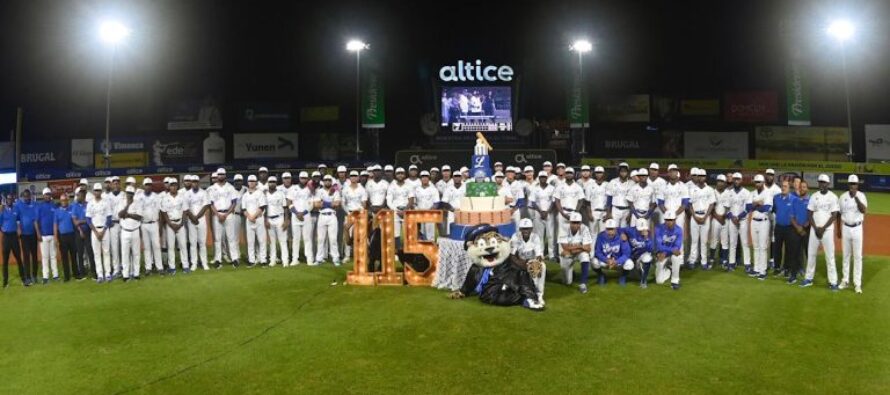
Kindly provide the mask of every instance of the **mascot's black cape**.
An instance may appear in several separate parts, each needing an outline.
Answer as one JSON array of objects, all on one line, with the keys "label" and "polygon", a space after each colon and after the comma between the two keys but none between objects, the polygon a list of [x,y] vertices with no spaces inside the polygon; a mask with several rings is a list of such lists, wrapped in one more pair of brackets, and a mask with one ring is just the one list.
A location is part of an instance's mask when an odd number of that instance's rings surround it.
[{"label": "mascot's black cape", "polygon": [[[470,268],[460,291],[464,296],[478,295],[481,301],[487,304],[503,306],[521,305],[527,299],[538,300],[537,290],[530,275],[525,269],[517,266],[509,256],[506,260],[495,266],[486,268],[474,263]],[[467,234],[465,238],[466,243],[472,243],[477,238],[497,230],[490,225],[479,225]]]}]

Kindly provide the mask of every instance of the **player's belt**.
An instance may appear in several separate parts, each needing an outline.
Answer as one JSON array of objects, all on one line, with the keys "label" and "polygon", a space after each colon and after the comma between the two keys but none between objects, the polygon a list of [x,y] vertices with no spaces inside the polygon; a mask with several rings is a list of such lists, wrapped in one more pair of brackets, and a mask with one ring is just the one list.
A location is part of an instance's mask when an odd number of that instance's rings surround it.
[{"label": "player's belt", "polygon": [[332,215],[336,213],[333,212],[322,212],[318,214],[322,215]]},{"label": "player's belt", "polygon": [[863,223],[861,222],[857,222],[852,224],[844,223],[845,226],[853,228],[860,226]]},{"label": "player's belt", "polygon": [[154,221],[143,221],[142,224],[152,224],[156,222],[157,221],[152,220]]},{"label": "player's belt", "polygon": [[280,217],[280,215],[276,215],[272,216],[269,216],[268,219],[274,219]]},{"label": "player's belt", "polygon": [[621,210],[627,210],[628,208],[628,206],[612,206],[613,208]]},{"label": "player's belt", "polygon": [[637,214],[644,215],[648,213],[650,211],[646,210],[642,210],[636,209],[638,210],[635,210]]},{"label": "player's belt", "polygon": [[752,218],[753,221],[755,221],[759,222],[769,220],[766,218],[759,218],[761,219],[756,218]]},{"label": "player's belt", "polygon": [[597,209],[593,209],[593,211],[598,212],[604,212],[605,210],[606,209],[598,208]]},{"label": "player's belt", "polygon": [[703,215],[707,213],[704,211],[695,211],[694,213],[697,215]]},{"label": "player's belt", "polygon": [[179,218],[177,219],[168,219],[172,222],[179,222],[183,219]]},{"label": "player's belt", "polygon": [[137,228],[131,229],[122,228],[123,231],[129,232],[133,232],[139,230],[138,226]]},{"label": "player's belt", "polygon": [[226,210],[217,210],[218,213],[226,213],[230,210],[228,209],[224,209]]}]

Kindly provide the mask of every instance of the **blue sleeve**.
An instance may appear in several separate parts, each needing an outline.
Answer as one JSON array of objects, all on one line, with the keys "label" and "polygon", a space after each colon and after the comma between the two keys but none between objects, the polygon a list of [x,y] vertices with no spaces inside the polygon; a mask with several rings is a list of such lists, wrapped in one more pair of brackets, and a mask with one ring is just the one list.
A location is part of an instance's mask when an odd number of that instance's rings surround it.
[{"label": "blue sleeve", "polygon": [[653,240],[654,250],[656,253],[660,252],[673,253],[669,249],[669,247],[664,246],[660,241],[663,237],[663,228],[657,228],[655,232],[655,236]]},{"label": "blue sleeve", "polygon": [[113,222],[112,217],[110,215],[106,217],[106,222],[105,226],[107,227],[111,227]]},{"label": "blue sleeve", "polygon": [[616,260],[621,264],[629,259],[631,254],[630,247],[629,243],[625,241],[620,241],[621,248],[620,249],[620,254]]},{"label": "blue sleeve", "polygon": [[327,201],[323,201],[325,202],[322,202],[322,208],[330,208],[332,207],[332,203]]},{"label": "blue sleeve", "polygon": [[675,231],[677,236],[674,241],[673,245],[671,249],[672,251],[677,249],[682,250],[683,248],[683,229],[679,227],[675,226]]},{"label": "blue sleeve", "polygon": [[688,207],[690,199],[688,198],[683,198],[682,201],[682,206],[684,207]]},{"label": "blue sleeve", "polygon": [[771,205],[763,205],[757,210],[763,213],[767,213],[770,212],[773,206]]},{"label": "blue sleeve", "polygon": [[596,258],[597,259],[602,262],[606,261],[607,257],[603,254],[601,246],[603,241],[601,236],[598,236],[596,240],[594,254]]},{"label": "blue sleeve", "polygon": [[607,196],[606,199],[606,208],[609,209],[611,208],[612,204],[612,196]]},{"label": "blue sleeve", "polygon": [[659,206],[663,206],[664,204],[664,199],[657,199],[657,203]]},{"label": "blue sleeve", "polygon": [[526,199],[524,198],[520,198],[516,200],[515,206],[518,207],[525,207],[525,203]]}]

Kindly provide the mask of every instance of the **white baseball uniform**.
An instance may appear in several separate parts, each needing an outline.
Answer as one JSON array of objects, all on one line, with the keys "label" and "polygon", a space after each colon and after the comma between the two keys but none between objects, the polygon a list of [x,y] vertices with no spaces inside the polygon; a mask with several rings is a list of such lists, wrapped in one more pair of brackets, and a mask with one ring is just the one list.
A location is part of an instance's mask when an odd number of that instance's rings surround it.
[{"label": "white baseball uniform", "polygon": [[[515,208],[512,214],[513,222],[518,230],[520,220],[522,217],[522,212],[523,208],[519,206],[520,200],[524,201],[526,198],[526,182],[523,180],[514,180],[508,184],[510,189],[510,193],[513,200],[511,207]],[[504,184],[508,183],[505,179]]]},{"label": "white baseball uniform", "polygon": [[[433,185],[429,185],[425,188],[421,186],[415,189],[414,193],[415,197],[415,208],[421,210],[431,210],[437,205],[440,200],[440,196],[438,191]],[[420,231],[424,240],[433,240],[435,237],[436,223],[425,223],[420,225]]]},{"label": "white baseball uniform", "polygon": [[[510,243],[511,253],[525,260],[529,260],[539,258],[543,259],[543,242],[533,231],[527,240],[523,239],[522,233],[518,231],[511,236]],[[546,265],[543,265],[543,270],[540,276],[532,279],[538,291],[539,300],[543,300],[543,296],[545,284],[546,272]]]},{"label": "white baseball uniform", "polygon": [[[768,269],[769,249],[771,233],[770,214],[771,210],[761,211],[763,207],[759,208],[753,208],[751,215],[751,237],[754,254],[754,266],[753,270],[757,273],[763,275]],[[773,194],[771,189],[764,188],[760,191],[751,191],[750,198],[750,205],[759,202],[766,206],[771,206],[773,202]]]},{"label": "white baseball uniform", "polygon": [[628,191],[626,195],[626,199],[630,209],[629,222],[630,220],[630,226],[636,228],[638,219],[645,218],[650,219],[650,212],[652,204],[656,203],[656,190],[650,185],[634,184]]},{"label": "white baseball uniform", "polygon": [[163,271],[163,264],[161,252],[161,237],[159,223],[162,195],[152,192],[147,194],[143,193],[133,200],[140,200],[142,212],[141,236],[144,249],[144,265],[147,273],[154,266],[158,271]]},{"label": "white baseball uniform", "polygon": [[559,201],[562,209],[562,213],[556,213],[558,228],[556,231],[559,239],[564,233],[568,233],[570,221],[566,217],[577,210],[580,202],[585,199],[585,194],[583,189],[578,183],[574,182],[570,183],[564,182],[555,189],[553,196],[554,201]]},{"label": "white baseball uniform", "polygon": [[269,222],[268,235],[270,242],[270,250],[269,260],[270,266],[275,266],[278,261],[278,249],[280,248],[281,264],[286,267],[291,263],[289,255],[287,241],[287,228],[285,224],[285,215],[288,215],[286,191],[282,188],[276,187],[275,192],[267,191],[266,196],[267,207],[265,211],[266,220]]},{"label": "white baseball uniform", "polygon": [[[167,240],[168,256],[168,269],[176,270],[176,259],[175,248],[179,249],[180,260],[183,270],[189,267],[187,251],[188,246],[187,241],[187,234],[188,230],[184,223],[184,212],[188,210],[188,203],[183,192],[177,191],[176,195],[168,193],[163,198],[160,206],[162,211],[166,214],[167,220],[165,235]],[[174,231],[171,224],[182,227]]]},{"label": "white baseball uniform", "polygon": [[[462,199],[466,194],[466,183],[462,183],[456,188],[453,183],[447,186],[442,198],[442,203],[447,203],[455,210],[460,209]],[[450,211],[447,214],[447,226],[446,231],[450,231],[450,226],[454,221],[454,213]]]},{"label": "white baseball uniform", "polygon": [[849,191],[843,193],[839,199],[839,207],[842,224],[837,225],[842,227],[842,283],[849,283],[850,277],[850,263],[852,257],[853,265],[853,284],[860,288],[862,284],[862,257],[864,213],[860,211],[857,203],[857,199],[867,208],[868,204],[866,196],[863,192],[857,191],[854,198]]},{"label": "white baseball uniform", "polygon": [[218,263],[222,263],[223,245],[224,239],[229,250],[229,258],[233,261],[237,261],[240,255],[238,237],[236,229],[238,220],[234,210],[239,194],[232,185],[227,182],[222,184],[216,183],[207,188],[206,192],[207,196],[217,213],[227,215],[222,222],[217,215],[212,215],[212,222],[214,241],[214,262]]},{"label": "white baseball uniform", "polygon": [[[736,265],[736,253],[740,240],[742,249],[743,263],[747,268],[751,263],[751,257],[749,233],[749,215],[747,205],[751,200],[751,194],[747,189],[743,188],[728,188],[729,195],[728,196],[730,204],[727,213],[727,225],[729,228],[729,265]],[[731,218],[738,218],[738,226],[733,222]]]},{"label": "white baseball uniform", "polygon": [[401,237],[402,231],[403,217],[398,213],[408,208],[409,199],[414,197],[414,185],[404,182],[401,184],[395,181],[390,183],[386,198],[387,207],[394,212],[395,237]]},{"label": "white baseball uniform", "polygon": [[313,246],[315,237],[315,224],[317,217],[310,214],[314,203],[314,193],[310,187],[296,185],[291,188],[289,199],[291,203],[290,209],[291,213],[292,253],[292,265],[300,263],[298,262],[301,241],[304,246],[304,255],[308,264],[313,264],[315,256]]},{"label": "white baseball uniform", "polygon": [[[593,243],[593,239],[588,227],[582,224],[576,233],[572,233],[570,228],[564,233],[559,234],[559,244],[590,246],[592,252]],[[566,285],[571,285],[573,278],[573,265],[575,261],[584,262],[591,262],[591,253],[585,252],[580,252],[571,256],[564,256],[560,253],[559,260],[560,266],[563,272],[563,275]]]},{"label": "white baseball uniform", "polygon": [[[365,209],[369,197],[367,191],[361,184],[357,183],[353,186],[350,182],[350,186],[346,187],[341,190],[341,198],[343,202],[343,208],[347,216]],[[345,259],[350,259],[352,251],[352,244],[345,246]],[[353,226],[348,227],[348,235],[351,240],[353,236]],[[434,190],[436,188],[430,187]]]},{"label": "white baseball uniform", "polygon": [[807,209],[813,214],[813,223],[810,230],[806,272],[806,280],[812,281],[815,275],[816,263],[816,257],[820,244],[824,251],[828,280],[830,285],[837,285],[837,271],[834,253],[834,239],[835,235],[834,228],[834,224],[825,228],[824,232],[821,238],[817,237],[815,228],[825,226],[831,216],[834,216],[839,210],[839,201],[836,195],[829,190],[824,193],[818,191],[811,195]]},{"label": "white baseball uniform", "polygon": [[[191,270],[196,270],[199,262],[204,270],[209,270],[207,262],[208,255],[207,250],[207,230],[206,215],[201,215],[198,219],[197,225],[187,220],[188,234],[188,242],[190,246],[190,250]],[[196,217],[204,207],[210,204],[206,191],[199,188],[197,189],[189,189],[184,193],[189,211]]]},{"label": "white baseball uniform", "polygon": [[319,188],[316,192],[316,200],[322,202],[322,207],[319,211],[319,215],[316,227],[316,243],[317,249],[315,262],[319,263],[325,261],[329,253],[335,266],[340,264],[339,247],[339,242],[337,239],[338,229],[338,225],[333,204],[341,201],[341,194],[332,187],[331,189]]},{"label": "white baseball uniform", "polygon": [[118,213],[115,209],[118,205],[119,201],[125,199],[125,193],[121,191],[117,192],[108,192],[104,194],[103,199],[108,201],[110,207],[112,212],[112,223],[107,233],[110,240],[111,260],[114,270],[114,274],[117,275],[121,274],[121,266],[120,233],[121,229],[119,224],[120,220]]},{"label": "white baseball uniform", "polygon": [[607,201],[606,191],[608,183],[604,181],[598,184],[595,180],[590,181],[585,188],[585,197],[590,206],[590,221],[589,228],[592,234],[598,234],[605,229],[604,226],[604,222],[606,214],[605,210]]},{"label": "white baseball uniform", "polygon": [[[247,259],[250,265],[261,264],[265,264],[267,257],[267,234],[263,212],[267,205],[265,192],[257,186],[253,191],[249,190],[242,196],[241,204],[243,212],[245,216],[247,247]],[[253,222],[248,217],[248,215],[254,217]]]},{"label": "white baseball uniform", "polygon": [[630,212],[626,196],[630,189],[635,183],[629,179],[623,181],[619,178],[615,178],[608,182],[606,189],[606,196],[611,199],[611,217],[617,221],[619,227],[625,227],[629,226]]},{"label": "white baseball uniform", "polygon": [[[557,237],[555,231],[555,215],[552,209],[553,196],[555,191],[555,186],[548,184],[542,188],[539,182],[530,187],[529,206],[535,210],[529,210],[534,227],[534,232],[542,241],[546,241],[548,256],[552,261],[556,258],[558,249],[557,242]],[[546,213],[546,218],[544,218],[540,211]]]},{"label": "white baseball uniform", "polygon": [[99,199],[95,199],[87,204],[85,217],[93,224],[97,231],[104,231],[101,241],[96,233],[91,231],[92,235],[91,241],[94,257],[96,274],[98,279],[101,279],[112,276],[112,266],[110,250],[110,230],[107,226],[107,221],[111,216],[113,210],[110,199],[103,198]]},{"label": "white baseball uniform", "polygon": [[707,264],[707,256],[711,218],[709,211],[712,205],[715,205],[716,201],[714,190],[705,183],[702,187],[696,186],[689,190],[691,211],[694,217],[700,218],[704,217],[704,223],[698,224],[693,217],[690,221],[690,227],[689,231],[690,239],[690,251],[688,262],[693,263],[700,259],[702,266]]},{"label": "white baseball uniform", "polygon": [[[655,192],[655,199],[657,202],[658,197],[662,196],[663,190],[668,181],[663,178],[658,176],[657,175],[654,179],[647,176],[647,184],[651,186]],[[662,214],[660,209],[657,205],[652,214],[650,223],[657,224],[661,223]]]},{"label": "white baseball uniform", "polygon": [[[140,221],[129,217],[125,217],[120,220],[121,230],[121,250],[122,274],[125,279],[132,277],[138,278],[140,275],[140,267],[139,263],[141,254]],[[126,208],[129,214],[142,215],[142,204],[134,198],[132,203],[128,204],[125,197],[118,201],[114,211],[119,213]]]},{"label": "white baseball uniform", "polygon": [[[730,222],[727,218],[722,225],[716,218],[712,218],[711,222],[710,243],[710,247],[712,250],[716,249],[719,243],[721,249],[728,250],[729,246],[729,238],[728,234]],[[714,190],[716,202],[714,208],[714,214],[717,215],[724,216],[731,204],[731,196],[728,187],[721,192],[715,189]]]}]

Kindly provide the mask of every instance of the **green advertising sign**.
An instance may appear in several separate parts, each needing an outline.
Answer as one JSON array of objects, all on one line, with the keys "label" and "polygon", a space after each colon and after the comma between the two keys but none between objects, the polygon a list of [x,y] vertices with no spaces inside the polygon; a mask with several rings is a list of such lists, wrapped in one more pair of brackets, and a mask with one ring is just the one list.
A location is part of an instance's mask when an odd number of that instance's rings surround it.
[{"label": "green advertising sign", "polygon": [[579,62],[572,69],[570,75],[569,87],[567,91],[567,117],[570,128],[577,128],[589,127],[589,105],[587,93],[582,84],[581,66]]},{"label": "green advertising sign", "polygon": [[811,125],[811,120],[810,93],[807,76],[799,51],[795,51],[789,60],[786,72],[786,95],[788,124],[795,126],[807,126]]},{"label": "green advertising sign", "polygon": [[369,63],[365,68],[362,77],[361,105],[362,128],[378,129],[385,127],[385,94],[383,77],[374,63]]}]

